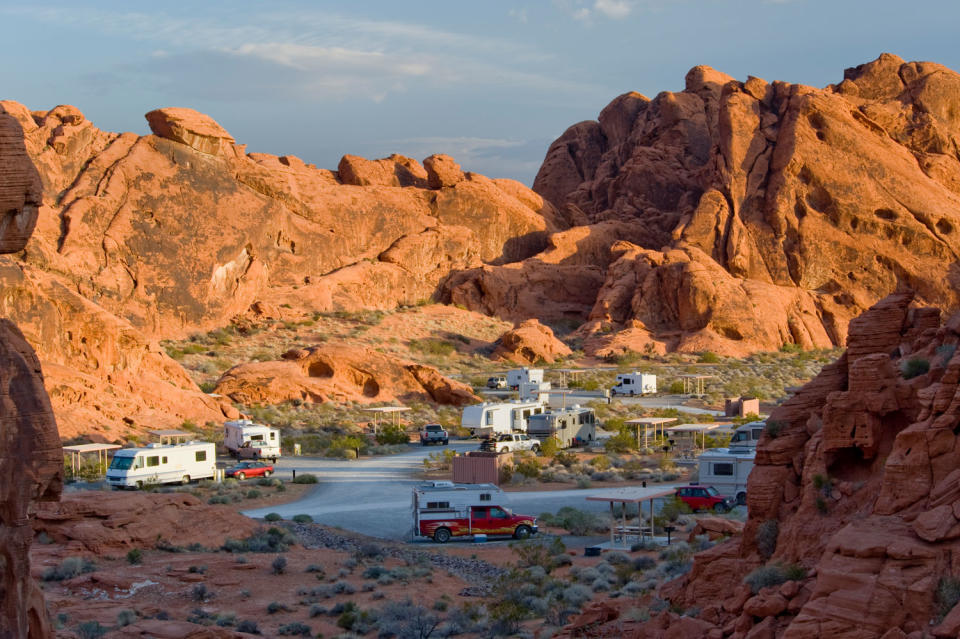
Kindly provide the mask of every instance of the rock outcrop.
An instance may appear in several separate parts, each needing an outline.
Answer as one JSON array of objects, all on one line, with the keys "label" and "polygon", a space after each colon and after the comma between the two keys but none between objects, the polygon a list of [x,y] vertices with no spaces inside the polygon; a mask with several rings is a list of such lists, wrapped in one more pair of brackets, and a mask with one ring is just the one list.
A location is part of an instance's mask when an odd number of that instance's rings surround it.
[{"label": "rock outcrop", "polygon": [[[58,500],[61,491],[63,467],[62,450],[50,401],[44,387],[40,362],[15,325],[6,319],[0,318],[0,636],[18,639],[41,639],[52,635],[42,592],[30,576],[29,550],[33,537],[30,519],[38,502]],[[22,249],[35,225],[39,200],[39,175],[27,157],[19,125],[13,117],[0,112],[0,253],[16,252]]]},{"label": "rock outcrop", "polygon": [[[39,211],[35,234],[20,254],[0,259],[0,312],[18,322],[44,364],[54,409],[73,430],[112,439],[128,430],[221,420],[235,412],[230,405],[204,395],[177,364],[163,353],[156,341],[222,327],[256,303],[285,310],[293,318],[319,310],[389,309],[431,298],[449,272],[522,260],[543,250],[547,235],[566,226],[552,206],[531,190],[515,182],[463,172],[449,156],[431,156],[425,164],[400,156],[370,161],[346,155],[337,171],[319,169],[295,157],[250,153],[209,116],[184,108],[162,108],[146,114],[153,135],[116,134],[99,130],[75,107],[63,105],[46,112],[32,112],[15,102],[0,102],[0,114],[20,125],[13,135],[0,135],[0,144],[20,144],[20,162],[30,158],[41,174],[20,197]],[[24,218],[10,219],[10,228],[25,229]]]},{"label": "rock outcrop", "polygon": [[352,401],[366,403],[405,401],[426,401],[459,406],[480,401],[468,385],[444,377],[434,368],[405,361],[367,349],[342,345],[325,345],[306,349],[295,349],[283,354],[283,360],[243,364],[226,371],[218,382],[215,392],[247,404],[270,404],[298,400],[317,402],[335,401],[342,402]]},{"label": "rock outcrop", "polygon": [[[749,516],[741,536],[697,555],[691,573],[663,587],[661,593],[675,609],[699,608],[699,618],[710,622],[715,636],[746,637],[763,636],[787,638],[913,636],[955,637],[960,625],[960,611],[955,600],[938,598],[938,588],[956,583],[960,561],[960,403],[960,313],[942,323],[939,309],[914,305],[914,292],[902,291],[887,297],[850,323],[847,352],[771,414],[759,445],[747,492]],[[751,591],[743,578],[760,566],[795,566],[792,581]]]},{"label": "rock outcrop", "polygon": [[[960,245],[960,125],[955,106],[960,96],[960,75],[936,63],[905,62],[886,53],[875,61],[846,71],[842,82],[822,89],[749,77],[744,83],[704,66],[690,70],[683,92],[664,92],[651,99],[634,92],[617,97],[592,121],[575,124],[550,146],[533,188],[556,206],[568,222],[585,226],[564,231],[562,236],[584,235],[604,225],[608,234],[600,256],[595,246],[577,247],[555,267],[554,247],[518,264],[491,265],[458,274],[445,284],[444,299],[511,320],[526,318],[589,320],[584,330],[588,352],[623,348],[690,351],[709,350],[737,355],[792,343],[806,347],[843,346],[849,320],[901,285],[909,285],[923,302],[954,311],[958,306],[956,263]],[[612,334],[630,328],[632,335],[611,346]],[[566,283],[593,285],[567,296]],[[610,234],[610,221],[622,224]]]},{"label": "rock outcrop", "polygon": [[490,358],[503,360],[522,365],[530,365],[542,360],[547,363],[553,363],[558,359],[572,354],[571,349],[555,337],[553,331],[548,327],[541,324],[534,318],[523,322],[500,336],[496,343],[496,347]]}]

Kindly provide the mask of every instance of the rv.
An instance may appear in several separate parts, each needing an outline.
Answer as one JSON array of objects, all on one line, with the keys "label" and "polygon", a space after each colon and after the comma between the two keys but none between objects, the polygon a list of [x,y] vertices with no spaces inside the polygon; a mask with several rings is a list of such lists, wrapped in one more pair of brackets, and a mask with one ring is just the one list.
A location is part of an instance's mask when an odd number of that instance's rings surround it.
[{"label": "rv", "polygon": [[526,368],[514,369],[507,371],[507,385],[514,390],[519,390],[522,383],[542,383],[544,380],[544,373],[543,369],[534,369]]},{"label": "rv", "polygon": [[551,388],[551,382],[522,382],[519,387],[518,392],[519,399],[523,401],[530,401],[537,400],[543,392],[545,397],[549,394],[548,392]]},{"label": "rv", "polygon": [[482,437],[503,433],[510,433],[515,431],[526,432],[527,428],[527,420],[533,415],[544,412],[545,406],[537,399],[536,401],[521,401],[494,403],[484,403],[465,407],[462,413],[461,426],[470,430],[472,434]]},{"label": "rv", "polygon": [[224,444],[229,454],[238,458],[249,458],[253,459],[270,458],[274,464],[281,455],[279,430],[255,423],[249,420],[237,420],[224,423]]},{"label": "rv", "polygon": [[630,373],[618,374],[616,378],[616,384],[611,390],[611,395],[627,395],[631,396],[640,395],[653,394],[657,392],[657,380],[656,375],[636,372]]},{"label": "rv", "polygon": [[193,442],[167,445],[150,444],[142,448],[119,449],[114,455],[106,474],[108,484],[115,489],[132,487],[139,488],[146,484],[187,483],[200,479],[213,479],[216,474],[216,463],[215,444],[208,442]]},{"label": "rv", "polygon": [[710,449],[701,454],[698,459],[698,466],[699,470],[698,483],[702,485],[715,487],[721,494],[733,496],[737,504],[744,505],[746,501],[747,479],[752,469],[756,450],[744,448],[731,447]]},{"label": "rv", "polygon": [[755,449],[765,427],[765,421],[755,421],[740,426],[736,428],[731,438],[729,446],[732,448],[744,448]]},{"label": "rv", "polygon": [[531,516],[514,514],[504,506],[504,492],[495,484],[457,484],[447,481],[433,481],[414,487],[412,505],[415,535],[429,537],[439,543],[446,543],[451,537],[474,535],[509,535],[523,540],[537,531],[536,519]]},{"label": "rv", "polygon": [[597,421],[593,409],[580,407],[576,405],[569,409],[552,411],[531,416],[528,421],[527,431],[530,436],[544,441],[552,437],[556,438],[563,449],[591,442],[595,439]]}]

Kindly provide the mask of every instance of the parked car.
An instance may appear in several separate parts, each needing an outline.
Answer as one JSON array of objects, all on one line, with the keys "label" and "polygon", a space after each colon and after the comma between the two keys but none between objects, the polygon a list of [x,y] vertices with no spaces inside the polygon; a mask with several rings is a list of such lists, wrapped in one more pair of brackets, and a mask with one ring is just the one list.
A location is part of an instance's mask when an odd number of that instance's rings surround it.
[{"label": "parked car", "polygon": [[235,478],[241,481],[248,477],[269,477],[274,471],[274,466],[260,461],[243,461],[232,467],[226,469],[225,476]]},{"label": "parked car", "polygon": [[688,505],[693,511],[702,510],[713,510],[717,512],[727,512],[733,507],[735,502],[732,498],[721,495],[717,489],[712,486],[689,485],[677,488],[675,495],[681,501]]},{"label": "parked car", "polygon": [[421,443],[424,446],[435,443],[445,445],[449,444],[449,436],[446,430],[439,424],[433,423],[431,424],[426,424],[419,432]]},{"label": "parked car", "polygon": [[540,451],[540,441],[525,434],[515,433],[510,434],[505,434],[495,435],[482,441],[479,449],[483,451],[502,452],[513,452],[527,450],[536,453]]},{"label": "parked car", "polygon": [[507,380],[506,376],[502,375],[488,377],[486,384],[487,388],[496,389],[503,389],[507,387]]}]

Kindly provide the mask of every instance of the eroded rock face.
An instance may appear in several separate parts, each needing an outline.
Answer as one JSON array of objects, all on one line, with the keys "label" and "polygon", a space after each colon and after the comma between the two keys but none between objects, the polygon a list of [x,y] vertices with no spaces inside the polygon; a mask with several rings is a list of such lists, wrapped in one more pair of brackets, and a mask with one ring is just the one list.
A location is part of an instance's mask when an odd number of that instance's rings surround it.
[{"label": "eroded rock face", "polygon": [[[958,308],[956,263],[960,248],[960,125],[955,106],[960,97],[960,76],[939,64],[906,62],[886,53],[875,61],[846,71],[843,82],[820,89],[751,77],[742,83],[705,66],[688,72],[685,91],[661,93],[651,100],[634,92],[617,97],[601,113],[597,122],[576,123],[550,146],[533,188],[556,205],[566,220],[593,228],[612,219],[622,221],[631,234],[611,237],[606,248],[625,240],[615,261],[570,258],[563,264],[580,263],[573,273],[524,279],[525,297],[546,302],[534,316],[544,320],[566,314],[590,320],[585,329],[587,351],[615,352],[627,347],[690,351],[707,349],[737,355],[790,343],[816,347],[844,345],[848,321],[904,283],[915,289],[918,300],[952,311]],[[517,265],[479,269],[452,278],[445,287],[447,299],[509,319],[516,319],[510,296],[502,293],[519,270],[533,272],[550,257],[543,253]],[[591,303],[572,297],[578,304],[552,303],[548,296],[563,280],[584,276],[591,267],[602,284]],[[639,328],[627,339],[611,345],[612,332]]]},{"label": "eroded rock face", "polygon": [[572,354],[571,349],[555,337],[552,330],[548,327],[541,324],[535,319],[525,321],[502,335],[497,341],[497,346],[490,358],[504,360],[523,365],[530,365],[542,360],[548,363],[553,363],[558,359]]},{"label": "eroded rock face", "polygon": [[[901,291],[880,301],[850,324],[847,352],[772,413],[758,447],[755,466],[748,483],[749,518],[740,537],[698,554],[690,574],[665,586],[660,593],[679,609],[695,605],[716,630],[735,629],[739,636],[765,636],[790,638],[907,636],[923,630],[937,637],[955,636],[960,612],[950,611],[939,626],[930,625],[938,616],[935,594],[940,580],[956,575],[960,559],[960,335],[960,313],[941,324],[939,309],[917,306],[913,291]],[[803,566],[807,577],[750,593],[742,578],[757,566],[779,563]]]},{"label": "eroded rock face", "polygon": [[[63,467],[62,450],[51,405],[45,389],[39,360],[16,326],[6,319],[0,318],[0,637],[37,639],[52,636],[42,592],[30,576],[29,550],[33,537],[30,519],[38,502],[58,500],[61,492]],[[39,176],[24,152],[19,124],[13,117],[0,113],[0,218],[0,254],[21,250],[34,226],[37,213]]]},{"label": "eroded rock face", "polygon": [[201,423],[229,418],[235,409],[203,394],[176,363],[164,354],[156,341],[223,327],[258,303],[286,310],[292,318],[319,310],[390,309],[432,298],[440,281],[451,272],[521,260],[543,250],[547,235],[564,227],[564,221],[542,197],[516,182],[463,173],[449,156],[434,156],[429,163],[438,187],[429,187],[429,171],[414,160],[397,155],[375,161],[346,155],[336,172],[316,168],[293,156],[249,154],[211,117],[188,109],[164,108],[146,114],[154,135],[115,134],[99,130],[74,107],[60,106],[47,112],[31,112],[17,103],[3,102],[6,121],[20,124],[19,144],[41,172],[43,203],[30,191],[39,213],[35,233],[22,254],[0,259],[0,313],[16,320],[44,363],[54,408],[73,429],[64,435],[95,431],[108,440],[130,431],[177,425],[186,419]]},{"label": "eroded rock face", "polygon": [[389,401],[427,401],[458,406],[478,402],[478,398],[467,385],[444,377],[434,368],[400,360],[368,349],[339,345],[326,345],[305,349],[288,350],[280,361],[245,363],[226,371],[214,391],[246,404],[271,404],[294,400],[321,402],[329,401],[370,403]]}]

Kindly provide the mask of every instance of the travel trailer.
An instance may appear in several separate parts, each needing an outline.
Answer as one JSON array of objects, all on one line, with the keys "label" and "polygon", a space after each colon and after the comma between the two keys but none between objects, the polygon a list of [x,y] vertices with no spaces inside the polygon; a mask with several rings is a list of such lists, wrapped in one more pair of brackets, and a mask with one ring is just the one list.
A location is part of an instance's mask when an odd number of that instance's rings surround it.
[{"label": "travel trailer", "polygon": [[630,373],[618,374],[616,378],[616,384],[611,390],[611,395],[626,395],[633,396],[638,395],[655,394],[657,391],[657,380],[656,375],[636,372]]},{"label": "travel trailer", "polygon": [[494,484],[457,484],[447,481],[433,481],[414,487],[412,508],[414,521],[414,535],[428,537],[439,543],[445,543],[452,537],[474,535],[509,535],[521,540],[537,532],[536,518],[526,515],[516,515],[504,506],[504,492]]},{"label": "travel trailer", "polygon": [[193,441],[185,443],[168,445],[150,444],[141,448],[120,449],[114,455],[106,474],[108,484],[115,489],[124,488],[139,488],[147,484],[187,483],[201,479],[213,479],[216,474],[216,455],[214,443]]},{"label": "travel trailer", "polygon": [[529,435],[543,441],[555,436],[563,449],[594,441],[596,434],[597,420],[593,409],[585,408],[576,405],[566,410],[553,410],[544,413],[533,415],[528,420],[527,431]]},{"label": "travel trailer", "polygon": [[462,413],[461,426],[470,430],[472,434],[482,437],[487,437],[493,434],[517,432],[527,432],[527,420],[532,416],[545,411],[545,405],[538,400],[532,401],[520,401],[493,403],[483,403],[465,407]]},{"label": "travel trailer", "polygon": [[519,390],[521,384],[528,383],[538,384],[544,382],[544,373],[543,369],[525,368],[514,369],[507,371],[507,385],[514,390]]},{"label": "travel trailer", "polygon": [[765,421],[754,421],[740,426],[736,428],[731,438],[729,445],[732,448],[744,448],[755,449],[765,427]]},{"label": "travel trailer", "polygon": [[732,447],[710,449],[701,454],[698,458],[698,483],[705,486],[714,486],[720,494],[733,496],[737,504],[742,505],[746,503],[747,480],[753,466],[756,448]]},{"label": "travel trailer", "polygon": [[229,454],[239,458],[249,458],[253,459],[268,458],[275,463],[281,455],[280,438],[279,430],[247,420],[237,420],[224,423],[224,444]]}]

